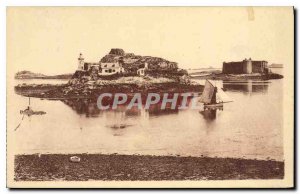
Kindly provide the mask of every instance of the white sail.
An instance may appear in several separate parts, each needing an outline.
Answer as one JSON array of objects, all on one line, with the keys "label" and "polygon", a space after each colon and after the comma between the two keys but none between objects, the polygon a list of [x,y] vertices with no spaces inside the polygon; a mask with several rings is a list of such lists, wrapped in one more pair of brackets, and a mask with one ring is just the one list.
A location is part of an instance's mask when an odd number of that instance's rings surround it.
[{"label": "white sail", "polygon": [[228,102],[232,102],[232,100],[222,89],[218,87],[217,89],[216,98],[217,103],[219,103],[224,102],[222,103]]},{"label": "white sail", "polygon": [[212,83],[207,80],[206,80],[203,92],[199,100],[199,102],[201,102],[207,104],[211,103],[215,103],[216,102],[212,102],[212,99],[215,92],[215,88]]}]

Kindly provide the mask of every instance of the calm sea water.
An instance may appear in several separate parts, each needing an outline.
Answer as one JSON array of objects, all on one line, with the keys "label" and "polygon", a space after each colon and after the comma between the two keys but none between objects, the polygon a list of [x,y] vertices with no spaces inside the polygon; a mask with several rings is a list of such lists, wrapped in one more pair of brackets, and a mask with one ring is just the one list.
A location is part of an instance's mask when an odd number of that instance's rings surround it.
[{"label": "calm sea water", "polygon": [[[246,82],[226,82],[218,81],[214,83],[226,90],[227,95],[233,99],[232,103],[225,104],[222,110],[167,110],[163,111],[156,107],[148,111],[135,109],[127,110],[123,106],[115,110],[99,111],[95,103],[87,100],[77,101],[53,101],[31,98],[31,107],[37,111],[44,111],[48,114],[43,115],[25,116],[23,120],[19,112],[28,106],[28,99],[14,93],[13,86],[22,83],[61,83],[66,82],[61,80],[14,80],[9,83],[7,92],[11,99],[8,104],[9,108],[8,117],[14,118],[14,122],[8,124],[8,129],[12,135],[16,145],[15,152],[19,154],[46,153],[102,153],[168,155],[195,156],[224,157],[283,160],[282,80],[271,80],[267,82],[252,81]],[[20,123],[20,127],[14,132],[14,128]],[[197,82],[204,83],[202,79]]]}]

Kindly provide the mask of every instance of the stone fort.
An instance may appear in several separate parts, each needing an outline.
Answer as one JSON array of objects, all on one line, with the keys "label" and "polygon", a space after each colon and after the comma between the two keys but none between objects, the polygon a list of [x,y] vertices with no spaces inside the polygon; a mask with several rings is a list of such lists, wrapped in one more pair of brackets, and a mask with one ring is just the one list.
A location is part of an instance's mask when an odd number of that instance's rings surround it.
[{"label": "stone fort", "polygon": [[257,61],[251,60],[251,58],[247,59],[242,60],[244,61],[230,62],[223,62],[223,66],[222,73],[227,74],[242,74],[261,73],[268,73],[268,62],[266,61]]}]

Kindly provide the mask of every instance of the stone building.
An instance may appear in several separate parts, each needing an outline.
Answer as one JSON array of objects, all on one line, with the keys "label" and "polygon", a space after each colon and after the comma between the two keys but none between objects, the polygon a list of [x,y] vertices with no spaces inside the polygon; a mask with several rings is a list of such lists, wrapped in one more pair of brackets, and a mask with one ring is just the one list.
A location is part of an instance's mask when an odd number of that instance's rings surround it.
[{"label": "stone building", "polygon": [[98,74],[101,75],[111,75],[119,73],[124,73],[124,68],[122,67],[122,63],[121,63],[117,60],[113,61],[111,61],[103,63],[101,61],[101,69],[100,69]]},{"label": "stone building", "polygon": [[266,61],[254,61],[250,58],[248,59],[244,59],[243,61],[233,62],[223,62],[223,67],[222,72],[225,74],[242,74],[261,73],[267,73],[268,71],[268,62]]},{"label": "stone building", "polygon": [[83,56],[81,52],[78,58],[78,69],[76,70],[81,71],[86,71],[95,70],[99,70],[100,66],[100,63],[97,63],[85,62]]},{"label": "stone building", "polygon": [[97,70],[98,71],[100,67],[100,63],[96,63],[86,62],[84,64],[84,68],[83,69],[84,71]]},{"label": "stone building", "polygon": [[173,73],[178,71],[178,66],[176,62],[172,62],[158,57],[146,56],[136,55],[133,53],[127,53],[122,49],[116,48],[112,48],[108,54],[101,58],[99,62],[86,62],[81,53],[78,58],[78,68],[77,70],[81,76],[82,73],[86,75],[91,74],[101,76],[120,74],[121,75],[141,76],[145,76],[148,72],[148,70],[162,74],[168,74]]}]

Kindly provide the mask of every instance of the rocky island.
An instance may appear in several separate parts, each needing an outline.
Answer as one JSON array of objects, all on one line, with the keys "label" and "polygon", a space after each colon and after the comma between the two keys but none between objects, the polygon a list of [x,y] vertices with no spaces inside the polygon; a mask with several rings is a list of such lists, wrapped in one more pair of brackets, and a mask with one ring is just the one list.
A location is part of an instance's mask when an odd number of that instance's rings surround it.
[{"label": "rocky island", "polygon": [[78,68],[66,84],[55,85],[45,84],[30,84],[32,85],[23,84],[15,86],[15,91],[19,94],[30,97],[53,99],[84,98],[93,98],[98,96],[102,93],[108,92],[112,93],[121,92],[128,94],[138,92],[144,94],[150,92],[163,93],[168,92],[170,93],[175,92],[179,93],[190,92],[201,92],[204,87],[191,81],[186,70],[178,68],[178,64],[159,57],[145,56],[136,55],[132,53],[125,53],[123,49],[111,49],[111,51],[98,62],[85,62],[82,54],[79,55],[78,62]]},{"label": "rocky island", "polygon": [[168,92],[169,93],[200,92],[203,90],[203,86],[196,83],[192,78],[197,79],[206,79],[230,81],[262,80],[277,79],[283,78],[284,76],[271,72],[267,65],[267,61],[256,61],[249,58],[242,61],[228,62],[224,62],[222,70],[218,70],[210,68],[204,71],[188,73],[189,71],[179,68],[177,62],[172,62],[162,58],[157,57],[136,55],[133,53],[125,53],[124,49],[112,48],[110,52],[99,60],[99,62],[86,62],[81,53],[78,58],[78,66],[76,71],[72,74],[53,76],[46,76],[42,74],[36,74],[26,71],[19,72],[15,77],[17,79],[25,79],[34,78],[43,79],[52,78],[57,79],[62,78],[69,78],[66,84],[55,85],[43,84],[38,85],[34,84],[29,85],[25,84],[17,85],[14,90],[19,94],[30,97],[34,97],[50,99],[90,98],[95,98],[101,94],[106,92],[115,93],[120,92],[129,94],[138,92],[144,94],[151,92],[162,93]]}]

